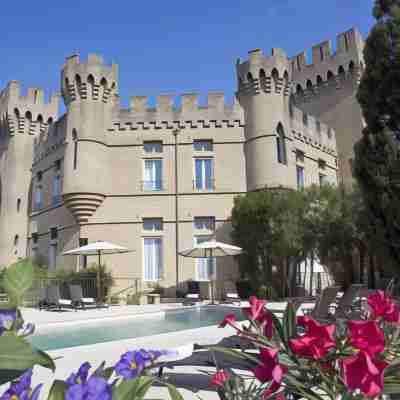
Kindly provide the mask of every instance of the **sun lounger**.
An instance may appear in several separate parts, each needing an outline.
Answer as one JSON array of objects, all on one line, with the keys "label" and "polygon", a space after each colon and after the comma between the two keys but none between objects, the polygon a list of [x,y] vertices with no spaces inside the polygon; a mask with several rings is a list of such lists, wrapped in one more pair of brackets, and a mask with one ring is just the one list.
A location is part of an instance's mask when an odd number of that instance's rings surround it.
[{"label": "sun lounger", "polygon": [[337,302],[334,306],[334,318],[349,319],[361,319],[363,311],[362,308],[362,302],[363,298],[367,297],[368,293],[367,285],[362,284],[352,284],[345,292],[341,298]]},{"label": "sun lounger", "polygon": [[303,314],[308,315],[318,320],[327,320],[331,319],[332,315],[332,306],[335,302],[337,294],[340,288],[338,286],[328,287],[324,289],[321,294],[317,299],[313,309],[302,308]]},{"label": "sun lounger", "polygon": [[74,284],[70,284],[69,287],[70,294],[72,302],[75,307],[80,307],[84,308],[88,306],[93,306],[97,307],[98,305],[95,299],[90,297],[83,297],[83,293],[82,288],[80,285]]},{"label": "sun lounger", "polygon": [[57,308],[60,310],[63,308],[72,308],[73,304],[72,300],[68,299],[65,299],[61,298],[59,287],[59,286],[54,284],[48,286],[46,292],[46,299],[47,307],[48,309],[53,308]]}]

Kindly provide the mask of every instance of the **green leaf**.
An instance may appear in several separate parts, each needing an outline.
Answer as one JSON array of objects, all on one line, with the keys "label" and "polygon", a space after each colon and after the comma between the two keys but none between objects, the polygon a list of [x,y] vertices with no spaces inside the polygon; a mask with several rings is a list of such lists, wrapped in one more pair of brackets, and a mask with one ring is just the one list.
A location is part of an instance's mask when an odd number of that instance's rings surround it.
[{"label": "green leaf", "polygon": [[112,375],[114,371],[114,368],[112,367],[107,367],[109,368],[105,368],[104,371],[100,374],[104,379],[108,380]]},{"label": "green leaf", "polygon": [[285,343],[287,344],[289,343],[289,339],[293,338],[296,334],[296,308],[293,303],[289,301],[285,310],[283,318],[283,331]]},{"label": "green leaf", "polygon": [[169,394],[171,398],[171,400],[184,400],[184,398],[179,392],[177,389],[177,388],[170,384],[167,384],[163,383],[167,386]]},{"label": "green leaf", "polygon": [[400,394],[400,382],[398,383],[394,383],[386,384],[385,382],[384,387],[383,393],[386,394]]},{"label": "green leaf", "polygon": [[275,314],[271,312],[271,315],[273,322],[274,327],[278,334],[281,341],[284,342],[285,340],[285,338],[283,328],[280,320],[276,316]]},{"label": "green leaf", "polygon": [[68,386],[64,381],[56,380],[53,383],[48,396],[47,400],[64,400],[65,392],[68,387]]},{"label": "green leaf", "polygon": [[254,363],[259,364],[260,362],[258,358],[253,355],[250,354],[245,352],[226,348],[222,347],[211,347],[210,350],[212,350],[220,352],[242,359],[249,361],[253,361]]},{"label": "green leaf", "polygon": [[156,378],[147,376],[142,376],[139,380],[139,385],[136,391],[136,393],[135,400],[142,400],[146,394],[147,392],[156,380]]},{"label": "green leaf", "polygon": [[24,260],[16,263],[7,268],[4,274],[3,281],[4,288],[9,296],[11,304],[19,305],[25,292],[32,286],[34,275],[34,269],[32,263],[28,261]]},{"label": "green leaf", "polygon": [[10,382],[16,379],[24,373],[24,371],[20,370],[0,369],[0,384]]},{"label": "green leaf", "polygon": [[114,386],[112,390],[112,399],[115,400],[128,400],[135,399],[137,390],[140,383],[140,379],[134,379],[130,380],[122,381],[118,386]]},{"label": "green leaf", "polygon": [[24,339],[10,334],[6,334],[0,337],[0,370],[15,370],[24,371],[36,365],[40,365],[46,368],[52,369],[54,372],[55,368],[53,360],[44,352],[35,349]]}]

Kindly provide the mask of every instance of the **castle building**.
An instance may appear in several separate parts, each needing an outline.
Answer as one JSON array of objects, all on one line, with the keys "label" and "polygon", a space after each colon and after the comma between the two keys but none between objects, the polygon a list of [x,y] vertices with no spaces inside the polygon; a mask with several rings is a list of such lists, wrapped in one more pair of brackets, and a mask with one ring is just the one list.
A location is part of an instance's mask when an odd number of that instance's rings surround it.
[{"label": "castle building", "polygon": [[356,28],[337,36],[336,54],[332,54],[330,41],[312,47],[312,64],[307,65],[305,52],[290,59],[282,49],[273,49],[270,57],[257,50],[250,51],[247,62],[237,61],[237,90],[234,105],[226,105],[223,93],[209,93],[207,106],[200,107],[195,93],[181,95],[181,107],[175,107],[173,96],[160,94],[155,108],[149,108],[145,96],[132,96],[128,110],[120,107],[118,95],[119,77],[116,63],[108,67],[98,55],[89,55],[85,62],[76,55],[67,58],[61,74],[61,94],[66,107],[65,115],[58,116],[58,94],[45,103],[42,89],[31,89],[23,96],[18,82],[12,80],[0,94],[0,265],[6,266],[22,257],[43,258],[50,269],[63,267],[75,270],[86,267],[91,261],[83,257],[63,257],[62,252],[98,240],[110,241],[133,250],[129,253],[105,257],[105,263],[119,281],[136,279],[159,284],[172,292],[183,282],[190,280],[207,281],[215,268],[218,283],[234,279],[237,273],[234,261],[227,258],[214,262],[177,257],[177,252],[215,236],[218,240],[230,242],[230,215],[235,197],[250,191],[281,187],[295,189],[314,184],[343,182],[351,186],[352,145],[361,135],[363,121],[355,95],[361,72],[363,40]]}]

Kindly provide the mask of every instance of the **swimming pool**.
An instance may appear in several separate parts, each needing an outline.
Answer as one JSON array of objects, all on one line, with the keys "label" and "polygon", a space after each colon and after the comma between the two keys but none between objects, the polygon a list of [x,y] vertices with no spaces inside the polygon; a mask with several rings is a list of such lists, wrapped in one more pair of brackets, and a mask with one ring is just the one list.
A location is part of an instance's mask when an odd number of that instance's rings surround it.
[{"label": "swimming pool", "polygon": [[37,348],[43,350],[56,350],[56,349],[86,345],[147,336],[190,329],[194,329],[218,324],[224,317],[228,313],[234,313],[239,321],[243,318],[240,310],[231,308],[213,307],[197,307],[184,310],[171,310],[163,312],[151,314],[145,314],[128,318],[111,318],[89,322],[73,324],[62,327],[58,327],[42,333],[40,332],[29,337],[29,341]]}]

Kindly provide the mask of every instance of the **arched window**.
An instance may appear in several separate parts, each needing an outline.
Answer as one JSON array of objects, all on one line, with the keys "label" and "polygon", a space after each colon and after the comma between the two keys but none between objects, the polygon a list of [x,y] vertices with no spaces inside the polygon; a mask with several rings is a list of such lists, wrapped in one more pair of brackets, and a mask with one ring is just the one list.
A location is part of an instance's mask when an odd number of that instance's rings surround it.
[{"label": "arched window", "polygon": [[30,121],[32,120],[32,115],[30,111],[27,111],[25,115],[26,119]]},{"label": "arched window", "polygon": [[321,76],[319,75],[317,75],[316,81],[318,86],[321,86],[323,84],[323,80]]},{"label": "arched window", "polygon": [[349,72],[352,74],[354,72],[355,66],[354,62],[352,60],[349,64]]},{"label": "arched window", "polygon": [[251,83],[253,82],[253,77],[251,73],[252,72],[248,72],[247,76],[247,80]]},{"label": "arched window", "polygon": [[260,69],[259,73],[259,77],[260,79],[264,79],[266,78],[266,74],[264,70],[265,69]]},{"label": "arched window", "polygon": [[19,213],[20,212],[21,204],[21,200],[19,197],[17,200],[17,212]]},{"label": "arched window", "polygon": [[90,92],[90,96],[92,97],[94,92],[94,87],[95,81],[93,75],[90,74],[87,79],[88,84]]},{"label": "arched window", "polygon": [[48,125],[51,125],[53,123],[53,119],[51,116],[50,119],[49,117],[47,121]]},{"label": "arched window", "polygon": [[277,158],[279,163],[287,165],[287,156],[286,149],[285,136],[283,127],[281,123],[279,123],[277,127],[277,135],[276,139],[277,151]]},{"label": "arched window", "polygon": [[311,80],[307,80],[306,86],[309,91],[312,91],[313,89],[313,85]]},{"label": "arched window", "polygon": [[304,93],[303,90],[302,86],[299,84],[297,84],[296,89],[296,94],[299,96],[303,96]]},{"label": "arched window", "polygon": [[80,75],[77,74],[75,77],[76,85],[77,89],[77,93],[78,93],[80,97],[81,95],[81,85],[82,83]]},{"label": "arched window", "polygon": [[17,233],[14,237],[14,246],[17,247],[18,245],[19,240],[19,236]]},{"label": "arched window", "polygon": [[338,76],[342,79],[345,75],[345,70],[343,66],[339,66],[338,71]]},{"label": "arched window", "polygon": [[78,137],[76,129],[73,129],[72,133],[73,147],[74,145],[73,154],[73,167],[74,171],[77,167],[78,143]]},{"label": "arched window", "polygon": [[347,34],[345,33],[344,35],[345,49],[347,52],[349,49],[349,44]]},{"label": "arched window", "polygon": [[327,73],[327,78],[328,82],[330,82],[334,80],[334,76],[333,72],[329,70]]}]

